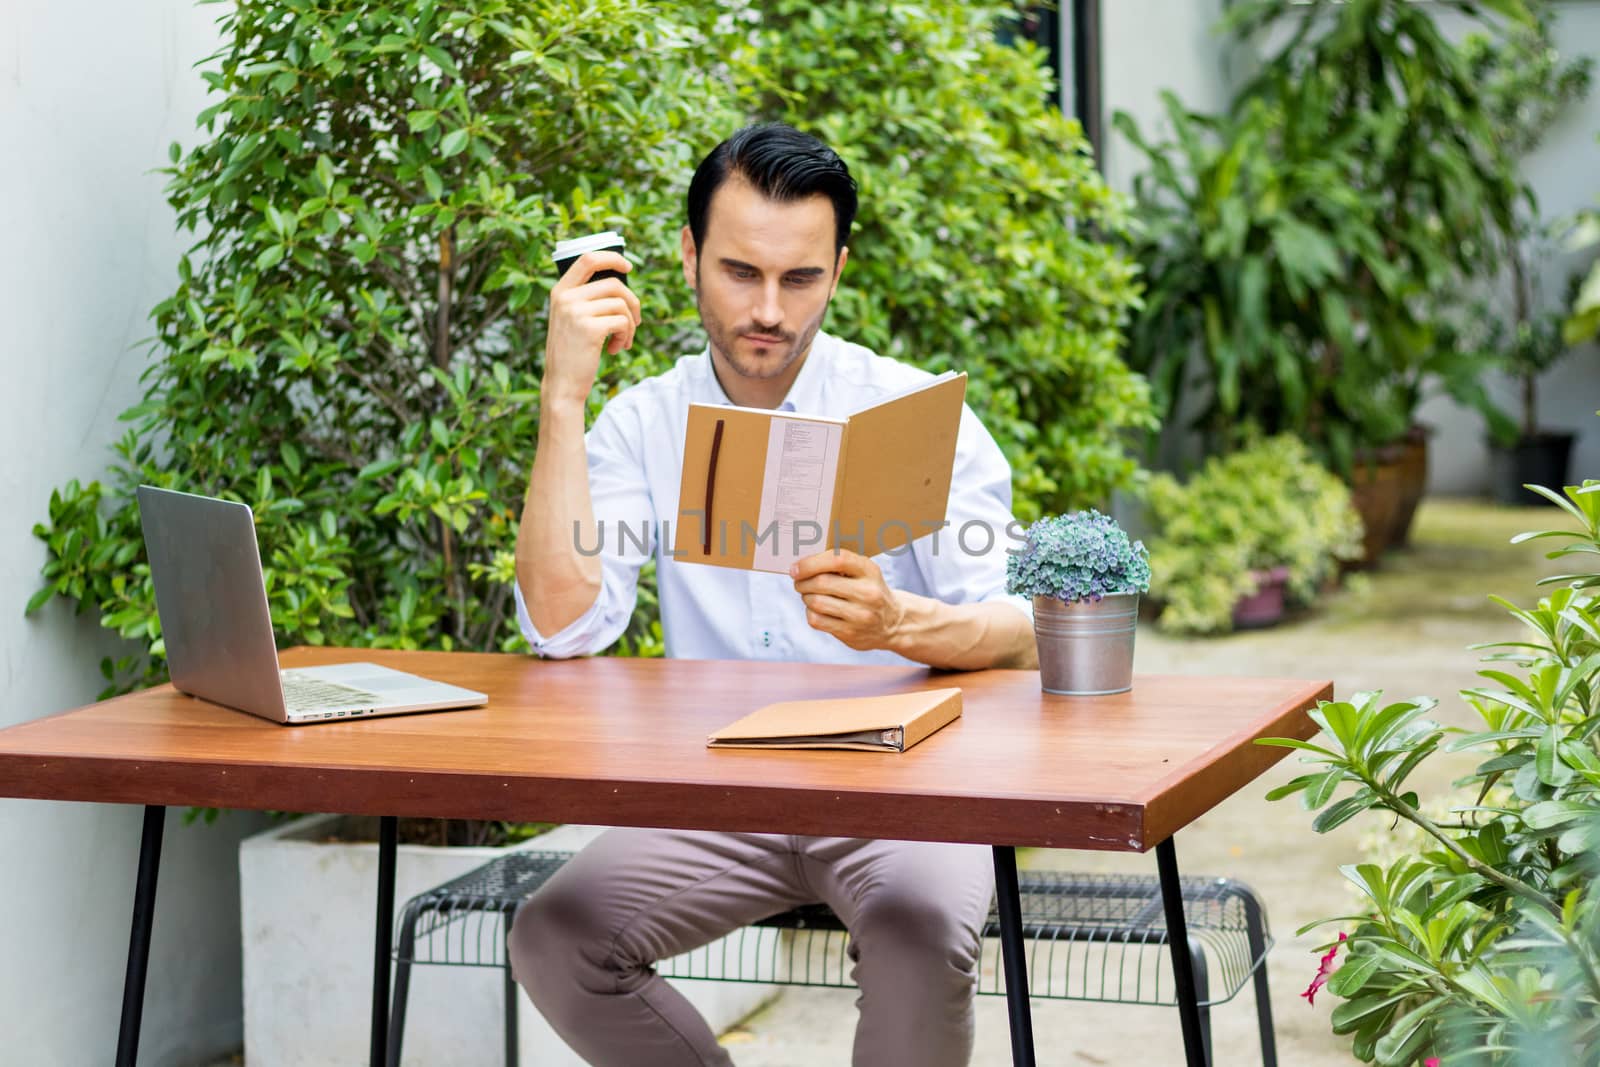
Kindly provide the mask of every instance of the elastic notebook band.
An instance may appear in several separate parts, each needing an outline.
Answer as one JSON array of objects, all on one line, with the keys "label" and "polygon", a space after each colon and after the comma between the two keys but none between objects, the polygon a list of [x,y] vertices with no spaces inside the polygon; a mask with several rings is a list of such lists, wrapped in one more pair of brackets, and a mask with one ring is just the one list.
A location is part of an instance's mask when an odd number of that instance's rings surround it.
[{"label": "elastic notebook band", "polygon": [[714,431],[708,468],[705,498],[704,533],[703,554],[709,556],[711,552],[712,513],[716,470],[724,426],[724,419],[718,419]]}]

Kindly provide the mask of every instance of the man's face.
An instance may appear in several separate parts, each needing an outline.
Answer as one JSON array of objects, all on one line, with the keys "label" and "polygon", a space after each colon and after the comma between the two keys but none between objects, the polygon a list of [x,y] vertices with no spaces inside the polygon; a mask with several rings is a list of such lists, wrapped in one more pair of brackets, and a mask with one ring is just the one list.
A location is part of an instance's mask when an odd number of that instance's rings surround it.
[{"label": "man's face", "polygon": [[735,172],[712,194],[703,244],[697,251],[688,226],[682,232],[685,277],[696,293],[699,312],[708,335],[714,364],[725,385],[731,385],[728,375],[787,390],[818,330],[848,253],[845,249],[835,256],[835,216],[831,201],[822,194],[783,203],[769,199]]}]

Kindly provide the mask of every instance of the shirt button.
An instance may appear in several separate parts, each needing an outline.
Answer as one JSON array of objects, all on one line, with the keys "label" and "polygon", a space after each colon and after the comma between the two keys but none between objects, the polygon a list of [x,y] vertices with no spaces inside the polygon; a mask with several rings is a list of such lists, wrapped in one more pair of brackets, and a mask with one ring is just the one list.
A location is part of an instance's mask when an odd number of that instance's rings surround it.
[{"label": "shirt button", "polygon": [[764,647],[770,647],[771,643],[771,636],[770,631],[762,631],[762,643]]}]

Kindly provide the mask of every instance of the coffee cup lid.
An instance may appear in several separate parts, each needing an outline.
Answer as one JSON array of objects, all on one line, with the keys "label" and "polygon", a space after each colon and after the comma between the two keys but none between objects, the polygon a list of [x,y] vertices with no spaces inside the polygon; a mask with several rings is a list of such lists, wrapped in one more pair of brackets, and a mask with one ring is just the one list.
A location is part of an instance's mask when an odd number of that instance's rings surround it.
[{"label": "coffee cup lid", "polygon": [[558,262],[580,256],[588,252],[604,249],[615,249],[620,252],[625,246],[624,238],[614,231],[609,230],[582,237],[564,240],[557,243],[551,259]]}]

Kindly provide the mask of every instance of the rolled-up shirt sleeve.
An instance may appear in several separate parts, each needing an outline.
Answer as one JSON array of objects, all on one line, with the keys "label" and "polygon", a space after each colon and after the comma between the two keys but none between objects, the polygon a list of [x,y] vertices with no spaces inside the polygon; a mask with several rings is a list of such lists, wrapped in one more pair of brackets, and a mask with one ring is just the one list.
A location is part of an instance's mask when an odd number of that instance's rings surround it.
[{"label": "rolled-up shirt sleeve", "polygon": [[534,653],[546,658],[568,658],[598,653],[613,644],[626,630],[636,602],[639,570],[654,552],[658,525],[639,449],[643,439],[637,406],[617,397],[603,409],[585,438],[591,498],[597,529],[585,538],[574,532],[579,552],[601,556],[602,582],[598,597],[583,614],[553,635],[542,635],[532,622],[520,584],[514,583],[517,620]]},{"label": "rolled-up shirt sleeve", "polygon": [[1010,602],[1031,619],[1033,607],[1028,599],[1005,591],[1007,549],[1021,547],[1021,530],[1012,513],[1012,480],[1010,467],[996,441],[969,406],[963,406],[946,515],[947,525],[934,536],[920,538],[913,543],[913,555],[925,585],[936,599],[949,603]]}]

